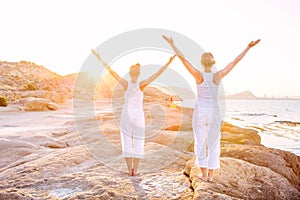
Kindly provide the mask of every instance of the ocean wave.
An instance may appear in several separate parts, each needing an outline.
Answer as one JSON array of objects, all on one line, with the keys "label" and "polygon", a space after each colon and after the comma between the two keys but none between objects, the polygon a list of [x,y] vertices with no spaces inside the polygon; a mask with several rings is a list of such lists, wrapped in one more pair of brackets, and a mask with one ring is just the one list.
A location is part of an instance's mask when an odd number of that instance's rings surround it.
[{"label": "ocean wave", "polygon": [[300,122],[288,121],[275,121],[275,123],[277,123],[289,126],[294,126],[292,127],[296,126],[300,126]]},{"label": "ocean wave", "polygon": [[295,126],[291,127],[292,126],[287,126],[280,124],[278,126],[278,123],[270,123],[272,124],[265,125],[263,126],[264,130],[261,131],[261,132],[279,137],[287,138],[288,139],[292,140],[296,142],[300,142],[300,130],[299,128]]},{"label": "ocean wave", "polygon": [[235,117],[231,117],[232,120],[240,121],[244,121],[245,120]]},{"label": "ocean wave", "polygon": [[262,132],[267,130],[263,128],[258,126],[250,126],[248,127]]},{"label": "ocean wave", "polygon": [[261,113],[241,113],[241,115],[246,116],[266,116],[273,117],[277,117],[277,115],[275,114]]}]

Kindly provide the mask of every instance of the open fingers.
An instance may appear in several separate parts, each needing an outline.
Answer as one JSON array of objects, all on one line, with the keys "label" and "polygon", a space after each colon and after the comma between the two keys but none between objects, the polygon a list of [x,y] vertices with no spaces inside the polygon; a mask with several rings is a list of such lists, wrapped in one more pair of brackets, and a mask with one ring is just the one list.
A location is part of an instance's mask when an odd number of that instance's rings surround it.
[{"label": "open fingers", "polygon": [[251,41],[248,45],[249,47],[253,47],[254,46],[260,42],[260,39],[259,39],[255,41]]},{"label": "open fingers", "polygon": [[169,43],[172,43],[173,41],[174,40],[170,37],[169,39],[167,36],[163,35],[162,37]]},{"label": "open fingers", "polygon": [[258,44],[260,41],[260,39],[259,39],[255,41],[255,44]]}]

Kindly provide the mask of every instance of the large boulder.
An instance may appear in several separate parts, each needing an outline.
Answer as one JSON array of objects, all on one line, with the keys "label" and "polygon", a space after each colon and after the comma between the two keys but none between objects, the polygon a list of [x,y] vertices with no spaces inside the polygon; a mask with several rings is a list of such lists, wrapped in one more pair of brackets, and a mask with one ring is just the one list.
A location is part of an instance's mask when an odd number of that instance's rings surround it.
[{"label": "large boulder", "polygon": [[255,165],[268,168],[277,173],[288,180],[293,185],[300,190],[300,157],[290,152],[277,149],[269,148],[262,146],[243,145],[233,144],[226,144],[222,146],[221,157],[230,157],[246,161]]},{"label": "large boulder", "polygon": [[251,144],[260,145],[261,141],[261,139],[256,130],[238,127],[239,126],[235,126],[226,122],[224,122],[222,126],[222,142],[232,143],[241,144]]},{"label": "large boulder", "polygon": [[57,110],[58,108],[57,104],[52,102],[51,101],[47,99],[39,98],[30,97],[26,99],[24,105],[24,110],[27,111],[42,111],[53,110]]},{"label": "large boulder", "polygon": [[265,199],[300,199],[300,191],[290,182],[286,178],[266,167],[262,167],[242,160],[228,157],[221,157],[221,167],[219,172],[215,172],[214,183],[206,182],[198,178],[201,169],[194,164],[195,160],[194,158],[187,162],[185,170],[186,174],[188,174],[194,190],[194,194],[193,199]]}]

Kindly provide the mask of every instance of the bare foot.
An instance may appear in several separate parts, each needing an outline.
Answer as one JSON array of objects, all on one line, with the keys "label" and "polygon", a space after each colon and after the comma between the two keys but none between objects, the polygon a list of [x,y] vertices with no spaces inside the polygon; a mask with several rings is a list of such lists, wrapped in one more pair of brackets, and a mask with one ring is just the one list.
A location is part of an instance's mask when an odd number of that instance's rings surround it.
[{"label": "bare foot", "polygon": [[137,176],[138,174],[136,171],[132,170],[132,176]]},{"label": "bare foot", "polygon": [[137,172],[133,172],[132,175],[133,176],[137,176],[139,174]]},{"label": "bare foot", "polygon": [[196,176],[203,181],[206,181],[204,182],[208,181],[208,177],[206,176],[200,175]]},{"label": "bare foot", "polygon": [[130,170],[128,173],[129,176],[133,176],[133,170]]},{"label": "bare foot", "polygon": [[208,177],[207,181],[210,182],[214,182],[213,179],[213,177]]}]

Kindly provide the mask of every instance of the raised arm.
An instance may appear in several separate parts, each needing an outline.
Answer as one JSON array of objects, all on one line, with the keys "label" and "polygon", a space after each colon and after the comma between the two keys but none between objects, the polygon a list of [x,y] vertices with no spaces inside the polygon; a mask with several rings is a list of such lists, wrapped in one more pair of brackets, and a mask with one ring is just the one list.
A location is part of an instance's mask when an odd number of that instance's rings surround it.
[{"label": "raised arm", "polygon": [[146,79],[142,81],[141,80],[140,86],[140,90],[143,91],[147,85],[148,85],[158,77],[159,77],[159,76],[169,65],[173,60],[175,58],[176,54],[174,56],[170,57],[169,61],[158,71],[147,79]]},{"label": "raised arm", "polygon": [[216,78],[215,82],[217,82],[217,83],[231,71],[236,65],[247,53],[250,49],[260,42],[260,40],[255,40],[257,41],[251,41],[248,45],[245,50],[240,53],[236,58],[223,69],[217,72],[216,74]]},{"label": "raised arm", "polygon": [[112,70],[110,66],[102,60],[100,56],[95,50],[91,49],[91,50],[94,55],[100,62],[109,72],[122,86],[124,90],[126,90],[128,85],[128,82],[124,79],[119,76],[116,72]]},{"label": "raised arm", "polygon": [[168,42],[180,59],[181,61],[189,72],[195,79],[196,83],[199,84],[203,82],[203,78],[201,72],[192,65],[184,56],[180,51],[175,45],[173,39],[171,37],[169,38],[164,35],[162,37]]}]

